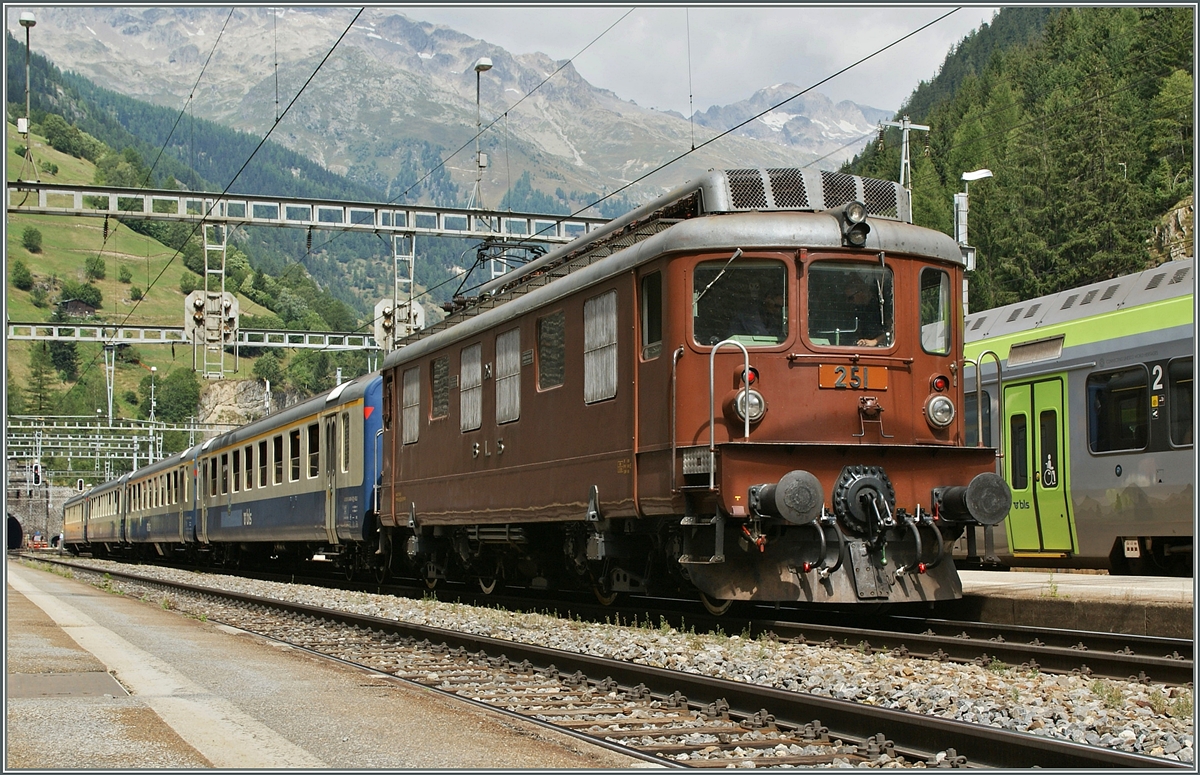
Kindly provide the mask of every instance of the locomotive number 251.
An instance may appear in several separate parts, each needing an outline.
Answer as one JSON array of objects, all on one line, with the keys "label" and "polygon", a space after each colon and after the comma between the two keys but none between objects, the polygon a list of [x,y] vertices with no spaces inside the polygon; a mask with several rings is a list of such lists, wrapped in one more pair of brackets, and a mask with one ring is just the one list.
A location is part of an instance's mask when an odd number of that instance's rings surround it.
[{"label": "locomotive number 251", "polygon": [[866,390],[886,390],[888,385],[888,368],[883,366],[845,365],[820,364],[819,369],[819,388]]}]

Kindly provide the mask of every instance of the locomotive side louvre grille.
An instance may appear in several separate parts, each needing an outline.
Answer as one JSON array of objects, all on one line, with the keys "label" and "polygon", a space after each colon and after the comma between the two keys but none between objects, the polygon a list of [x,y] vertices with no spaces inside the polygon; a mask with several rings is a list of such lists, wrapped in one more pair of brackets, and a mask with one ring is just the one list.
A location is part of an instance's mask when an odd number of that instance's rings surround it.
[{"label": "locomotive side louvre grille", "polygon": [[481,427],[482,403],[482,383],[481,342],[462,349],[460,359],[461,386],[460,397],[460,427],[463,432],[477,430]]},{"label": "locomotive side louvre grille", "polygon": [[847,174],[821,171],[824,203],[825,209],[833,209],[841,206],[857,198],[857,185],[855,177]]},{"label": "locomotive side louvre grille", "polygon": [[449,377],[449,386],[452,390],[459,387],[459,375],[456,374]]},{"label": "locomotive side louvre grille", "polygon": [[403,372],[402,405],[402,440],[404,444],[411,444],[417,442],[419,437],[420,415],[419,405],[420,393],[420,366],[408,369]]},{"label": "locomotive side louvre grille", "polygon": [[1107,301],[1113,297],[1120,286],[1119,284],[1115,284],[1108,287],[1101,298],[1101,301]]},{"label": "locomotive side louvre grille", "polygon": [[1151,290],[1158,287],[1165,277],[1165,272],[1154,275],[1146,286],[1144,290]]},{"label": "locomotive side louvre grille", "polygon": [[1039,303],[1033,304],[1025,314],[1023,318],[1028,318],[1033,316],[1037,312],[1041,305]]},{"label": "locomotive side louvre grille", "polygon": [[434,419],[447,417],[449,413],[450,389],[457,384],[457,374],[452,380],[449,374],[449,356],[443,356],[434,359],[431,364],[431,406],[430,417]]},{"label": "locomotive side louvre grille", "polygon": [[485,543],[528,544],[528,539],[522,526],[504,525],[472,525],[467,527],[467,536],[470,541]]},{"label": "locomotive side louvre grille", "polygon": [[1012,311],[1008,317],[1006,322],[1012,322],[1016,320],[1019,316],[1023,309],[1024,308],[1017,308]]},{"label": "locomotive side louvre grille", "polygon": [[894,218],[898,217],[897,184],[887,181],[869,178],[863,178],[864,196],[864,203],[868,212],[873,215],[885,216]]},{"label": "locomotive side louvre grille", "polygon": [[1064,310],[1068,309],[1073,306],[1074,302],[1079,298],[1079,294],[1072,294],[1066,299],[1060,309]]},{"label": "locomotive side louvre grille", "polygon": [[972,331],[979,329],[987,319],[987,316],[982,316],[975,321],[971,328]]},{"label": "locomotive side louvre grille", "polygon": [[736,209],[765,209],[768,205],[760,169],[733,169],[725,171],[729,186],[732,205]]},{"label": "locomotive side louvre grille", "polygon": [[1190,266],[1177,270],[1172,277],[1168,284],[1175,284],[1182,281],[1186,277],[1190,270]]},{"label": "locomotive side louvre grille", "polygon": [[1086,294],[1084,298],[1080,303],[1081,306],[1091,303],[1095,297],[1098,293],[1098,289],[1092,289]]},{"label": "locomotive side louvre grille", "polygon": [[617,389],[617,292],[613,290],[584,302],[584,401],[588,404],[616,397]]},{"label": "locomotive side louvre grille", "polygon": [[534,362],[534,349],[523,350],[521,354],[521,366],[523,367],[532,365]]},{"label": "locomotive side louvre grille", "polygon": [[520,416],[520,371],[521,365],[520,342],[520,328],[515,328],[496,336],[496,423],[501,424],[517,420]]},{"label": "locomotive side louvre grille", "polygon": [[803,175],[799,169],[793,168],[767,169],[771,185],[771,190],[775,206],[779,208],[795,208],[802,209],[810,206]]}]

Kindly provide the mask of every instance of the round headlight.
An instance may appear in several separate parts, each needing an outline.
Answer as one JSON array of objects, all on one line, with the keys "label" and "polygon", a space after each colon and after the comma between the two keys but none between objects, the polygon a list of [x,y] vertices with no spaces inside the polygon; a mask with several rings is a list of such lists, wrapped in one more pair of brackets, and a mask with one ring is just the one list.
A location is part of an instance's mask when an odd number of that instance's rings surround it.
[{"label": "round headlight", "polygon": [[952,422],[955,416],[955,408],[953,403],[948,397],[941,395],[933,395],[927,401],[925,407],[925,414],[930,425],[936,428],[944,428]]},{"label": "round headlight", "polygon": [[750,422],[758,422],[765,413],[766,406],[765,401],[761,394],[754,390],[739,390],[734,401],[734,409],[739,418],[744,421],[747,419],[747,403],[749,407],[748,413]]},{"label": "round headlight", "polygon": [[856,201],[851,201],[845,205],[843,211],[846,221],[851,224],[857,224],[866,220],[867,215],[867,211],[864,204]]}]

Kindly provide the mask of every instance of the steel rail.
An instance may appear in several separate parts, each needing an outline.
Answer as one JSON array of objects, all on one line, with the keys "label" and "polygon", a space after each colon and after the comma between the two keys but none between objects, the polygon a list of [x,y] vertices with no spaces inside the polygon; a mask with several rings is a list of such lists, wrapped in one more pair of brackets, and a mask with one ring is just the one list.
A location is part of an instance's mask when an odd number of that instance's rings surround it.
[{"label": "steel rail", "polygon": [[[1154,768],[1191,769],[1190,765],[1166,759],[960,722],[942,718],[687,673],[483,636],[239,593],[144,577],[118,571],[107,571],[110,576],[188,593],[210,596],[381,632],[445,643],[447,647],[479,651],[543,667],[553,665],[561,672],[580,672],[590,677],[607,676],[625,687],[643,684],[656,693],[682,692],[691,702],[710,703],[725,701],[732,712],[749,716],[767,707],[778,722],[800,726],[818,718],[832,736],[866,740],[882,730],[899,748],[931,755],[946,750],[969,751],[972,765],[1000,768]],[[84,569],[101,575],[106,571]]]}]

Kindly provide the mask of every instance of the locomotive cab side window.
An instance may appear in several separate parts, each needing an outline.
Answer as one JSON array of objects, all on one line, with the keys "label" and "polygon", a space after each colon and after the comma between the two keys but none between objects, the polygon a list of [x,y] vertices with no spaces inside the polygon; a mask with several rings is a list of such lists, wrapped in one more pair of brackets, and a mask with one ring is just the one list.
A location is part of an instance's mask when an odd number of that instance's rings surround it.
[{"label": "locomotive cab side window", "polygon": [[662,343],[662,272],[655,272],[642,278],[640,306],[641,316],[641,352],[643,360],[651,360],[661,355]]},{"label": "locomotive cab side window", "polygon": [[927,268],[922,269],[920,276],[920,310],[921,344],[924,351],[933,354],[944,355],[950,352],[951,340],[950,320],[952,305],[949,274],[941,269]]},{"label": "locomotive cab side window", "polygon": [[808,269],[808,338],[815,345],[850,347],[889,347],[894,341],[894,319],[893,277],[891,269],[877,265],[827,261],[812,263]]},{"label": "locomotive cab side window", "polygon": [[698,263],[693,274],[693,338],[697,345],[712,346],[726,339],[733,339],[749,346],[768,346],[784,342],[788,336],[788,266],[781,261],[762,259],[740,259],[731,262],[727,259]]},{"label": "locomotive cab side window", "polygon": [[1171,361],[1168,365],[1168,393],[1171,443],[1175,446],[1191,446],[1193,442],[1193,359],[1189,357]]},{"label": "locomotive cab side window", "polygon": [[617,393],[617,292],[613,290],[588,300],[584,303],[584,401],[589,404],[613,398]]},{"label": "locomotive cab side window", "polygon": [[1086,384],[1088,407],[1088,431],[1090,452],[1098,453],[1146,449],[1149,436],[1149,407],[1147,371],[1143,366],[1136,366],[1122,370],[1089,375]]},{"label": "locomotive cab side window", "polygon": [[563,385],[565,380],[565,312],[560,310],[537,320],[538,386],[539,390],[545,390]]}]

